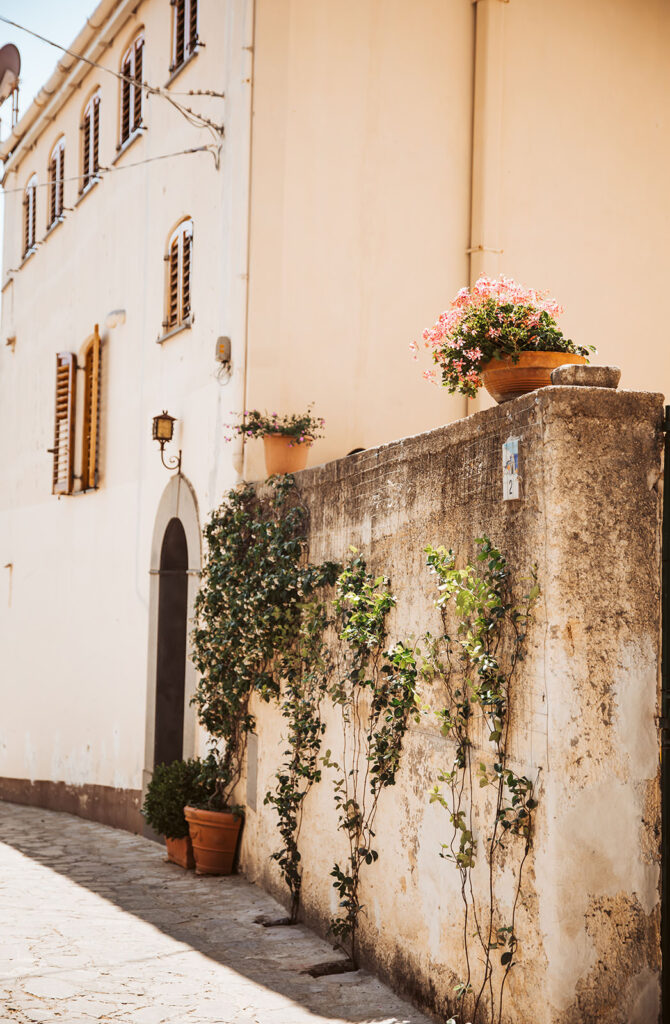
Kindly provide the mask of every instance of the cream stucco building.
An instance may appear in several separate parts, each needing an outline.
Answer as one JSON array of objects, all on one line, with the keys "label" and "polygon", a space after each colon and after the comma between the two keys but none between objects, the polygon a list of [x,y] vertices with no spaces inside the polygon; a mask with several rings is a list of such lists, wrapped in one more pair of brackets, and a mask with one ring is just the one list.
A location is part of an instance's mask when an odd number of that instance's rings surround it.
[{"label": "cream stucco building", "polygon": [[[209,511],[238,479],[264,475],[259,445],[225,444],[225,424],[246,406],[299,412],[311,401],[327,421],[327,436],[311,450],[311,465],[452,421],[470,413],[466,401],[425,384],[407,348],[461,286],[484,272],[503,272],[556,294],[567,310],[562,325],[578,343],[598,345],[601,361],[622,366],[624,387],[670,390],[670,363],[658,314],[666,290],[670,155],[666,108],[670,11],[664,0],[542,0],[178,0],[102,0],[1,150],[6,195],[0,360],[0,680],[0,794],[76,808],[136,828],[140,793],[162,741],[188,754],[198,745],[189,696],[195,681],[187,660],[178,680],[161,676],[159,569],[178,570],[182,589],[170,596],[186,619],[201,562],[200,528]],[[174,450],[182,449],[182,476],[167,476],[151,434],[152,417],[165,408],[177,418]],[[183,709],[167,726],[155,708],[163,685]],[[231,339],[231,363],[216,361],[219,338]]]}]

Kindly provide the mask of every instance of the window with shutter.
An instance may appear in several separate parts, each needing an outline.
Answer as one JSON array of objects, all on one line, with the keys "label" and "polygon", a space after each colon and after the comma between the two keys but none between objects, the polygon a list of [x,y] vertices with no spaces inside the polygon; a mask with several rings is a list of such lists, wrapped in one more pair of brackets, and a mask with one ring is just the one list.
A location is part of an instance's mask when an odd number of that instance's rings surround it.
[{"label": "window with shutter", "polygon": [[197,0],[188,0],[189,6],[189,32],[188,47],[189,53],[194,52],[198,41],[197,26]]},{"label": "window with shutter", "polygon": [[75,354],[70,352],[57,353],[56,363],[55,410],[54,445],[52,449],[53,460],[52,494],[69,494],[73,493],[74,477],[74,443],[76,375],[77,363]]},{"label": "window with shutter", "polygon": [[36,210],[37,188],[37,175],[34,174],[29,181],[24,196],[24,257],[28,255],[33,249],[36,243]]},{"label": "window with shutter", "polygon": [[169,330],[190,321],[191,313],[191,280],[193,223],[188,219],[181,222],[170,237],[165,258],[167,266],[166,301],[166,316],[162,327]]},{"label": "window with shutter", "polygon": [[170,70],[174,71],[179,68],[196,49],[198,42],[198,5],[197,0],[170,0],[173,7],[173,50]]},{"label": "window with shutter", "polygon": [[136,41],[134,47],[134,55],[135,59],[133,76],[134,80],[133,109],[133,130],[138,130],[142,123],[142,108],[143,98],[142,81],[143,53],[144,41],[143,37],[139,37]]},{"label": "window with shutter", "polygon": [[80,192],[84,192],[96,180],[96,173],[99,167],[100,92],[90,98],[84,109],[81,125],[82,139],[82,167]]},{"label": "window with shutter", "polygon": [[83,490],[96,488],[98,484],[98,467],[100,411],[101,363],[101,343],[98,326],[96,323],[93,337],[86,350],[84,362],[84,416],[82,438],[82,460],[81,485]]},{"label": "window with shutter", "polygon": [[121,84],[121,104],[119,148],[141,127],[143,98],[142,83],[142,73],[144,37],[141,32],[133,41],[124,54],[121,63],[121,73],[123,77]]},{"label": "window with shutter", "polygon": [[65,142],[62,137],[54,147],[51,154],[48,167],[49,184],[48,189],[48,226],[52,226],[63,213],[64,199],[64,164]]}]

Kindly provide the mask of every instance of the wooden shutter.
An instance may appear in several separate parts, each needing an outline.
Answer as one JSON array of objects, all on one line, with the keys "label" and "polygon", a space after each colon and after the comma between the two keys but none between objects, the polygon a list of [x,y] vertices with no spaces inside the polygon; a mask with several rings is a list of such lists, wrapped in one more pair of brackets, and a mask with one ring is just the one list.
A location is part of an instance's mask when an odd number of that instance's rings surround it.
[{"label": "wooden shutter", "polygon": [[37,189],[35,185],[33,185],[30,190],[31,221],[31,237],[30,242],[32,247],[35,243],[36,239],[36,207]]},{"label": "wooden shutter", "polygon": [[122,144],[129,137],[131,129],[131,84],[130,80],[132,73],[132,66],[130,56],[123,64],[121,73],[125,76],[122,80],[122,99],[121,122],[121,140]]},{"label": "wooden shutter", "polygon": [[98,325],[95,324],[93,339],[86,352],[85,367],[84,421],[82,443],[82,490],[98,487],[98,466],[100,411],[101,361],[101,344]]},{"label": "wooden shutter", "polygon": [[92,173],[98,172],[99,164],[99,119],[100,99],[97,95],[93,101],[93,117],[92,148]]},{"label": "wooden shutter", "polygon": [[179,318],[179,234],[172,241],[169,254],[168,308],[167,325],[169,327],[175,326],[178,322]]},{"label": "wooden shutter", "polygon": [[175,42],[174,65],[176,68],[183,63],[185,58],[185,0],[175,0]]},{"label": "wooden shutter", "polygon": [[27,189],[24,195],[23,206],[24,204],[24,255],[27,254],[30,247],[30,209],[29,190]]},{"label": "wooden shutter", "polygon": [[190,0],[189,15],[189,52],[192,53],[195,49],[197,42],[197,0]]},{"label": "wooden shutter", "polygon": [[137,129],[141,125],[142,119],[142,101],[143,97],[141,88],[143,69],[143,49],[144,43],[143,39],[139,39],[135,45],[135,71],[134,76],[135,82],[134,91],[133,130]]},{"label": "wooden shutter", "polygon": [[58,187],[57,183],[58,171],[58,152],[56,152],[50,161],[49,166],[49,209],[48,222],[49,226],[54,223],[57,215]]},{"label": "wooden shutter", "polygon": [[72,494],[74,479],[74,437],[75,417],[76,357],[74,353],[63,352],[57,354],[56,371],[54,446],[51,450],[53,457],[53,473],[52,494]]},{"label": "wooden shutter", "polygon": [[81,192],[87,187],[91,176],[90,169],[91,137],[91,109],[89,107],[84,116],[82,127],[83,136],[82,149],[82,154],[83,168]]},{"label": "wooden shutter", "polygon": [[64,203],[64,188],[65,166],[64,162],[65,154],[65,147],[64,143],[59,147],[57,163],[58,174],[57,191],[57,198],[56,207],[57,217],[63,213]]},{"label": "wooden shutter", "polygon": [[191,274],[192,234],[190,226],[182,232],[182,314],[181,318],[183,322],[189,317],[191,308],[190,278]]}]

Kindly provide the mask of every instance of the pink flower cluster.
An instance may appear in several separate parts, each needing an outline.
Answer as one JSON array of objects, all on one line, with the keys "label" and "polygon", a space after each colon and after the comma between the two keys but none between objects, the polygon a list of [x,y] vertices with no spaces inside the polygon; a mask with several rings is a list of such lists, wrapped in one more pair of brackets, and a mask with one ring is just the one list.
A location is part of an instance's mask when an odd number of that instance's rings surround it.
[{"label": "pink flower cluster", "polygon": [[[467,324],[462,324],[472,307],[480,306],[491,299],[497,306],[510,305],[531,307],[535,310],[528,320],[529,327],[538,323],[541,312],[546,312],[555,318],[563,312],[562,307],[545,293],[532,289],[528,289],[508,277],[501,275],[496,280],[482,275],[471,289],[461,288],[452,302],[449,310],[443,312],[432,327],[424,330],[422,337],[426,348],[435,348],[443,346],[452,349],[462,349],[467,339],[461,336],[470,332]],[[491,328],[488,337],[495,338],[501,335],[500,329]],[[417,342],[411,342],[410,347],[415,359],[418,348]],[[472,359],[481,358],[481,352],[477,350],[479,356],[471,356],[466,350],[465,355]]]},{"label": "pink flower cluster", "polygon": [[[425,347],[432,351],[433,362],[441,369],[442,383],[450,389],[472,395],[481,384],[480,373],[482,364],[504,345],[507,352],[513,344],[533,342],[536,327],[547,330],[547,314],[553,322],[563,311],[559,304],[546,293],[524,287],[511,278],[502,275],[495,279],[482,275],[471,288],[461,288],[446,311],[442,312],[435,323],[423,331],[422,339]],[[419,343],[413,341],[410,345],[414,360],[418,358]],[[425,379],[436,381],[435,371],[425,371]]]}]

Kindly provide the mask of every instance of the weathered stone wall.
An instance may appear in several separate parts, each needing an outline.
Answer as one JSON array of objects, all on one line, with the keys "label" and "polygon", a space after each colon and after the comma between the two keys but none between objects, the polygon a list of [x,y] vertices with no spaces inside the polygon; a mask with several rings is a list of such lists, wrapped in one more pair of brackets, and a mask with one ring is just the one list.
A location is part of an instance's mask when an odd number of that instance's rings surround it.
[{"label": "weathered stone wall", "polygon": [[[346,558],[350,544],[362,549],[373,571],[389,574],[397,601],[389,636],[401,638],[438,627],[434,586],[425,569],[424,545],[442,543],[458,552],[461,565],[475,554],[475,539],[485,533],[500,547],[519,578],[536,562],[541,592],[529,638],[529,650],[514,687],[512,763],[520,772],[539,777],[535,835],[517,915],[518,952],[506,992],[504,1020],[518,1024],[651,1024],[659,1017],[660,825],[659,766],[655,719],[659,673],[661,396],[592,388],[552,387],[429,433],[397,442],[299,474],[299,485],[311,513],[310,559]],[[441,768],[451,768],[454,744],[440,735],[434,715],[426,714],[408,733],[396,786],[382,793],[375,830],[379,861],[363,871],[362,954],[390,981],[438,1013],[444,1013],[464,972],[462,957],[462,905],[456,867],[438,855],[451,830],[446,812],[426,797]],[[255,789],[247,815],[241,857],[244,871],[281,897],[285,892],[271,853],[278,845],[274,811],[262,803],[285,750],[283,721],[276,707],[257,704],[258,735]],[[330,873],[334,860],[346,858],[343,836],[337,832],[331,781],[327,771],[306,799],[301,838],[304,916],[325,930],[337,903]],[[511,435],[520,438],[521,498],[503,502],[501,443]],[[509,918],[516,850],[512,847],[496,881],[501,919]],[[494,813],[488,789],[478,797],[474,825],[482,843]],[[331,708],[323,744],[336,754],[342,740]],[[481,845],[473,883],[483,892],[487,871]],[[480,759],[491,758],[485,740]]]}]

